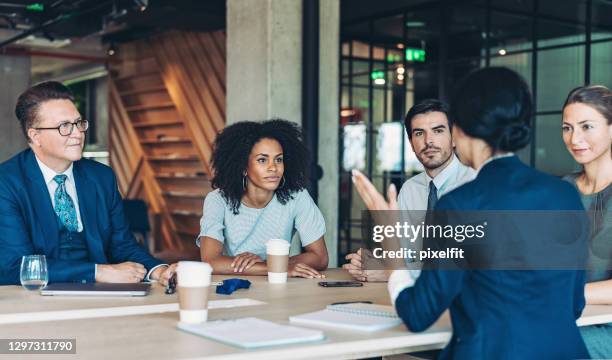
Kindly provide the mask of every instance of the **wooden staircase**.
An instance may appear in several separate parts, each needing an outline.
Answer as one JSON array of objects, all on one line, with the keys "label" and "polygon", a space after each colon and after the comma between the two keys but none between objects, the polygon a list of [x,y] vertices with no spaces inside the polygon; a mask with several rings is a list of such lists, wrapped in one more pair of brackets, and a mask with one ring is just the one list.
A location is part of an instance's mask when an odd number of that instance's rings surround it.
[{"label": "wooden staircase", "polygon": [[[224,33],[211,33],[205,34],[172,32],[149,41],[140,41],[120,46],[121,59],[111,68],[109,103],[111,122],[110,135],[111,165],[116,171],[120,188],[126,198],[141,198],[147,202],[152,213],[160,219],[160,228],[153,251],[170,261],[200,257],[195,242],[198,233],[204,198],[211,189],[209,164],[214,138],[224,125],[225,83]],[[205,53],[195,58],[183,59],[181,51],[189,51],[194,54]],[[199,62],[205,62],[207,71],[194,72],[192,66],[201,66]],[[223,58],[210,61],[211,56]],[[215,82],[215,87],[206,85]],[[215,114],[214,122],[210,114]],[[220,78],[223,86],[219,87]]]}]

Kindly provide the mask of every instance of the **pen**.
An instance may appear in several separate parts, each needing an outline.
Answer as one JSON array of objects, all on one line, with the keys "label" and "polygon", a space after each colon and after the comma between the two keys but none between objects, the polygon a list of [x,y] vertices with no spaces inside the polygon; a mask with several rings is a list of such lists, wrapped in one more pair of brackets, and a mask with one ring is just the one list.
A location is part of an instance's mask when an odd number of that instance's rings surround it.
[{"label": "pen", "polygon": [[330,304],[333,305],[339,305],[350,304],[357,303],[372,304],[372,302],[370,301],[349,301],[345,302],[337,302]]}]

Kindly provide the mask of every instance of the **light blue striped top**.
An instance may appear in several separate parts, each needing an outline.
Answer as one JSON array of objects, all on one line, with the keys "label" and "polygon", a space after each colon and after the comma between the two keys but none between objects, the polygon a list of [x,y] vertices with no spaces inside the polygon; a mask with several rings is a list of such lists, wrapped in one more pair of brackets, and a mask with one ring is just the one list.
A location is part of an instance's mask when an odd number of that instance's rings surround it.
[{"label": "light blue striped top", "polygon": [[251,252],[266,260],[266,252],[265,243],[271,239],[284,239],[290,243],[295,230],[299,233],[302,246],[307,246],[322,237],[326,233],[323,215],[306,190],[303,190],[293,194],[293,198],[284,205],[280,203],[275,195],[265,208],[259,209],[248,207],[241,203],[237,215],[233,213],[228,203],[222,196],[219,189],[207,194],[205,198],[202,217],[200,221],[200,233],[195,243],[199,246],[199,237],[209,237],[224,243],[224,253],[229,256],[234,256],[246,252]]}]

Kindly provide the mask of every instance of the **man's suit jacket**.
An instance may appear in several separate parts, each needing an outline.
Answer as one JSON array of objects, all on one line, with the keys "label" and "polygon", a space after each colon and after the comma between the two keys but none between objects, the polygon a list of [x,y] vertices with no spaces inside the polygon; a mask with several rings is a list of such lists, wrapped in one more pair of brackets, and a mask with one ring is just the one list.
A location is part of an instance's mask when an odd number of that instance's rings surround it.
[{"label": "man's suit jacket", "polygon": [[84,261],[62,260],[58,258],[60,241],[58,221],[44,179],[33,152],[28,148],[0,165],[0,285],[20,284],[20,264],[22,256],[32,254],[46,255],[49,274],[49,282],[95,282],[95,264],[112,264],[130,261],[143,264],[148,270],[162,263],[138,245],[129,230],[123,211],[122,201],[112,169],[102,164],[85,159],[74,162],[73,171],[79,203],[81,218],[84,228],[90,258]]},{"label": "man's suit jacket", "polygon": [[[410,331],[423,331],[433,324],[446,309],[450,309],[454,335],[439,358],[470,359],[565,359],[588,358],[588,353],[574,321],[580,316],[585,303],[584,294],[585,273],[581,270],[490,270],[461,268],[463,270],[424,270],[413,287],[404,289],[396,298],[396,309]],[[484,166],[475,179],[442,197],[436,206],[436,210],[470,211],[483,210],[575,210],[580,215],[583,208],[576,190],[561,180],[539,172],[525,165],[515,156],[494,159]],[[575,224],[559,223],[554,232],[569,239],[557,239],[575,245],[576,255],[586,258],[588,231],[586,224],[580,231],[579,240],[573,237],[576,233]],[[512,235],[511,241],[527,251],[532,243],[542,240],[528,235],[520,239],[521,233]],[[505,245],[492,243],[494,247]]]}]

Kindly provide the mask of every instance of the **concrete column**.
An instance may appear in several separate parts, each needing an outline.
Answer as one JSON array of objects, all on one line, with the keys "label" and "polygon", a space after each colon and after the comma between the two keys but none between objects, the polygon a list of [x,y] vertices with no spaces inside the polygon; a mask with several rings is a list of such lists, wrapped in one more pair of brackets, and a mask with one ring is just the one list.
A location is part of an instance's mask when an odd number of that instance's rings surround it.
[{"label": "concrete column", "polygon": [[301,124],[301,107],[302,11],[302,0],[227,0],[227,124],[245,120],[263,120],[275,117],[282,118]]},{"label": "concrete column", "polygon": [[27,143],[21,131],[20,125],[15,116],[14,111],[18,96],[30,86],[30,57],[8,56],[0,55],[0,78],[2,82],[0,89],[0,163],[6,160],[27,147]]},{"label": "concrete column", "polygon": [[339,87],[339,67],[340,45],[339,35],[340,25],[340,0],[320,0],[320,11],[319,96],[319,135],[318,154],[319,164],[323,169],[323,176],[319,182],[319,194],[318,205],[324,215],[326,221],[327,231],[325,236],[329,254],[329,266],[334,268],[338,264],[337,253],[338,248],[339,194],[338,188],[339,184]]}]

